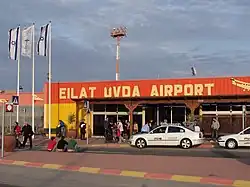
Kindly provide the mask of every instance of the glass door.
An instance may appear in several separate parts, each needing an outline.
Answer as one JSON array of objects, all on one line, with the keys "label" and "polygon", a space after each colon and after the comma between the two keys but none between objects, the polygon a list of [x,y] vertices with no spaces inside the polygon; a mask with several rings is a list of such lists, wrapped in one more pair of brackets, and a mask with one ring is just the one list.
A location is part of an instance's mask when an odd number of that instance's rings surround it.
[{"label": "glass door", "polygon": [[109,122],[114,123],[118,122],[117,121],[117,115],[107,115],[107,119],[108,117]]},{"label": "glass door", "polygon": [[135,123],[135,121],[138,125],[138,130],[140,131],[142,127],[142,115],[140,114],[134,114],[133,117],[133,123]]},{"label": "glass door", "polygon": [[96,136],[103,136],[104,134],[104,123],[105,115],[94,115],[93,118],[94,118],[93,121],[93,135]]}]

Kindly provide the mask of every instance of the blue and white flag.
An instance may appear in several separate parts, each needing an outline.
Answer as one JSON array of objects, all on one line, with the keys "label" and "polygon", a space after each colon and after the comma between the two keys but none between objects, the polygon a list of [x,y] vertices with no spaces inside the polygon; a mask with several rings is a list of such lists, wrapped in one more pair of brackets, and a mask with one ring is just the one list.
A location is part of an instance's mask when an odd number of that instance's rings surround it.
[{"label": "blue and white flag", "polygon": [[41,27],[40,32],[40,34],[37,46],[37,51],[38,55],[43,56],[47,56],[48,51],[49,37],[50,27],[50,23],[47,24]]},{"label": "blue and white flag", "polygon": [[20,27],[18,27],[16,28],[10,29],[9,32],[9,39],[8,43],[9,47],[9,58],[13,60],[17,60],[19,53],[18,55],[19,51],[19,39],[20,31]]}]

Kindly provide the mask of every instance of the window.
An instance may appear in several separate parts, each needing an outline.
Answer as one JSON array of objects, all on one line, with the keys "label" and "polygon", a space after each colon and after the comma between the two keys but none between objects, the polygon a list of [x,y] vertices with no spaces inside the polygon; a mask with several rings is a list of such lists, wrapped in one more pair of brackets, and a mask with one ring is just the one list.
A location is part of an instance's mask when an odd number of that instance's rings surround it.
[{"label": "window", "polygon": [[115,104],[107,104],[106,107],[106,112],[117,112],[117,105]]},{"label": "window", "polygon": [[182,128],[178,127],[171,127],[171,125],[168,129],[168,133],[182,133],[186,131]]},{"label": "window", "polygon": [[250,128],[246,130],[242,133],[245,134],[250,134]]},{"label": "window", "polygon": [[152,132],[155,133],[165,133],[166,132],[166,128],[168,127],[160,127],[156,129]]},{"label": "window", "polygon": [[242,105],[232,105],[232,111],[242,111]]},{"label": "window", "polygon": [[202,110],[205,111],[216,111],[216,105],[214,104],[203,104],[202,106]]},{"label": "window", "polygon": [[129,111],[124,104],[118,104],[117,107],[117,111],[120,112],[129,112]]},{"label": "window", "polygon": [[95,112],[105,112],[105,104],[94,104],[94,108],[93,106]]},{"label": "window", "polygon": [[224,104],[218,104],[217,107],[217,111],[230,111],[230,105]]}]

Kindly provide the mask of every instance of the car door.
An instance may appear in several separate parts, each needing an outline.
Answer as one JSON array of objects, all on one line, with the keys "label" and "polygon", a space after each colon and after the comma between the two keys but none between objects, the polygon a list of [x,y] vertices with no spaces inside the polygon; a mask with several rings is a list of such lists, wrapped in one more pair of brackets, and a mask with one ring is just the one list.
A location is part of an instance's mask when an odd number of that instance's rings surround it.
[{"label": "car door", "polygon": [[166,137],[166,144],[170,146],[175,146],[179,145],[179,142],[180,140],[183,136],[185,132],[186,131],[182,128],[177,126],[169,126],[167,130]]},{"label": "car door", "polygon": [[240,132],[239,139],[239,146],[250,146],[250,128],[249,128],[245,130],[241,133]]},{"label": "car door", "polygon": [[166,133],[167,127],[159,127],[157,128],[156,128],[153,130],[148,134],[147,133],[148,145],[149,145],[153,146],[152,145],[162,146],[166,145]]}]

